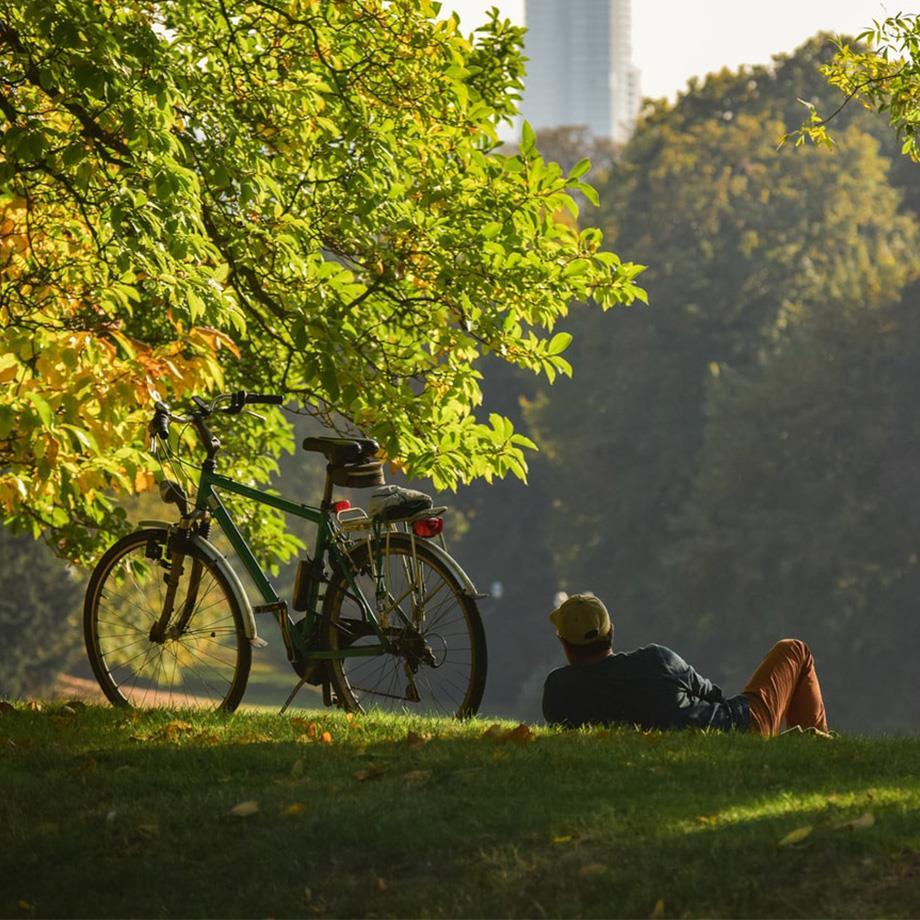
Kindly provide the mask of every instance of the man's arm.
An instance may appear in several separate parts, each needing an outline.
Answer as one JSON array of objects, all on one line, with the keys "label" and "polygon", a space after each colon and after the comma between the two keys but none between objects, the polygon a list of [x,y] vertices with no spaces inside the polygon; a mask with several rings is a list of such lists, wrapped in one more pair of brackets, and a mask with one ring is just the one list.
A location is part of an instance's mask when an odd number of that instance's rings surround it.
[{"label": "man's arm", "polygon": [[690,694],[695,697],[707,702],[723,702],[724,698],[721,689],[706,678],[702,676],[680,656],[669,649],[670,655],[669,665],[675,675],[685,683]]},{"label": "man's arm", "polygon": [[721,689],[706,678],[702,677],[692,666],[687,665],[687,671],[686,678],[693,694],[708,702],[722,702],[724,699]]}]

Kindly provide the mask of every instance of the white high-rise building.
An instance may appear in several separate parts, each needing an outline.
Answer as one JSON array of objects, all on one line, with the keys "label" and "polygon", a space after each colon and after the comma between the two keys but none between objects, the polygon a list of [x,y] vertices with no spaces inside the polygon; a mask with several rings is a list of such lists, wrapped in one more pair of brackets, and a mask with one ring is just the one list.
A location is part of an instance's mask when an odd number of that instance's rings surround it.
[{"label": "white high-rise building", "polygon": [[631,0],[526,0],[526,19],[525,54],[529,59],[522,107],[523,115],[536,129],[566,125],[587,125],[596,136],[624,143],[631,134],[639,106],[639,73],[631,60]]}]

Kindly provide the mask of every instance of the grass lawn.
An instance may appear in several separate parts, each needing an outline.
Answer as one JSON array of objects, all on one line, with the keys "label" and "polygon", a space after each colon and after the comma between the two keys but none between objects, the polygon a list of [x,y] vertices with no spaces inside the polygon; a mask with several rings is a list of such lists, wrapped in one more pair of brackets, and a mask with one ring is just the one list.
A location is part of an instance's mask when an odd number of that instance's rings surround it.
[{"label": "grass lawn", "polygon": [[491,731],[487,722],[426,721],[322,712],[285,717],[246,712],[230,716],[65,707],[3,704],[0,721],[0,915],[17,917],[177,916],[260,917],[315,916],[777,916],[920,917],[920,739],[786,737],[775,739],[700,733],[642,733],[630,730],[565,733],[541,729],[510,734],[511,722]]}]

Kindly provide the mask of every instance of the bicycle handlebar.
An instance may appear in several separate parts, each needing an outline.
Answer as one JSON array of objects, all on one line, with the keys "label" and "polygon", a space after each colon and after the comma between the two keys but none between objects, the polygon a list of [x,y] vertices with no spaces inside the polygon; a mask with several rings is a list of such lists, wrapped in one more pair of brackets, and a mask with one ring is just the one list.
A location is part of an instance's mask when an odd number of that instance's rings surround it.
[{"label": "bicycle handlebar", "polygon": [[[151,451],[155,449],[155,439],[168,440],[170,422],[173,420],[193,423],[201,435],[210,456],[219,446],[219,441],[213,439],[203,421],[215,412],[227,414],[241,414],[245,405],[255,404],[282,405],[285,397],[275,394],[260,394],[237,391],[219,395],[210,404],[200,397],[194,396],[191,400],[192,405],[191,418],[187,418],[173,414],[168,405],[160,401],[155,402],[154,415],[148,426],[148,430],[151,436]],[[218,409],[219,403],[229,401],[227,406]]]}]

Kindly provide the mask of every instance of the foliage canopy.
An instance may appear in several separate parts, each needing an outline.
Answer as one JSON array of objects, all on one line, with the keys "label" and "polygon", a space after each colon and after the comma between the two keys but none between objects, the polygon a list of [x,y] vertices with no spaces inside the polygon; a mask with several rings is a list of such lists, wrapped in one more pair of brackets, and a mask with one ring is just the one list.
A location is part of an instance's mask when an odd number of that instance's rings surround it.
[{"label": "foliage canopy", "polygon": [[849,102],[855,99],[868,109],[881,113],[885,113],[901,144],[901,153],[920,163],[920,14],[899,14],[877,22],[851,42],[839,40],[835,57],[820,68],[828,83],[846,93],[846,98],[835,111],[825,117],[821,116],[814,105],[807,103],[811,117],[796,134],[796,143],[800,145],[806,137],[820,144],[832,143],[826,127]]},{"label": "foliage canopy", "polygon": [[[605,315],[586,313],[572,319],[580,401],[573,400],[567,383],[532,399],[527,416],[545,449],[558,510],[548,516],[558,586],[569,591],[592,589],[623,614],[617,629],[625,646],[663,641],[732,686],[741,686],[761,654],[782,635],[801,635],[819,655],[822,684],[850,723],[867,729],[917,724],[910,691],[916,675],[897,649],[917,637],[913,601],[920,576],[915,495],[918,489],[917,350],[920,224],[908,193],[916,171],[882,120],[854,105],[839,115],[835,149],[775,147],[775,137],[798,115],[796,97],[811,98],[823,110],[836,95],[816,69],[827,60],[828,44],[820,37],[771,67],[719,74],[691,87],[674,106],[663,104],[648,112],[607,182],[599,183],[604,223],[617,226],[617,250],[656,253],[645,280],[655,309],[622,316],[613,338]],[[881,673],[890,692],[882,708],[876,691]],[[590,482],[590,501],[578,500]]]},{"label": "foliage canopy", "polygon": [[[523,450],[534,445],[501,416],[478,420],[480,358],[487,353],[549,377],[572,371],[562,354],[570,337],[552,332],[570,300],[592,298],[605,308],[644,296],[633,280],[641,269],[600,248],[600,231],[574,227],[575,191],[594,198],[580,162],[568,174],[541,159],[527,125],[517,154],[498,153],[496,123],[512,114],[522,75],[521,30],[493,16],[474,38],[462,35],[455,19],[437,20],[438,4],[408,0],[277,0],[0,0],[0,301],[3,353],[0,365],[0,504],[15,522],[53,531],[76,557],[87,554],[119,524],[108,490],[143,490],[153,482],[139,439],[153,389],[168,399],[227,386],[282,392],[328,423],[343,420],[379,438],[389,458],[443,488],[484,475],[527,474]],[[273,463],[253,454],[278,452],[290,435],[276,414],[267,433],[251,432],[226,454],[232,473],[263,482]]]}]

